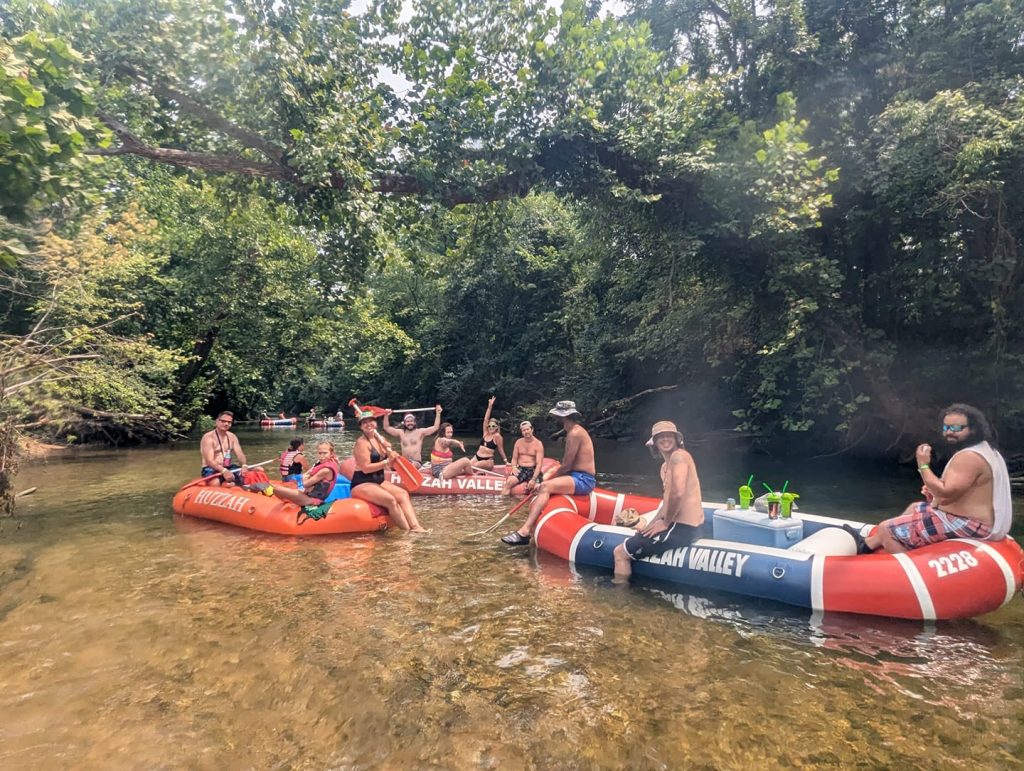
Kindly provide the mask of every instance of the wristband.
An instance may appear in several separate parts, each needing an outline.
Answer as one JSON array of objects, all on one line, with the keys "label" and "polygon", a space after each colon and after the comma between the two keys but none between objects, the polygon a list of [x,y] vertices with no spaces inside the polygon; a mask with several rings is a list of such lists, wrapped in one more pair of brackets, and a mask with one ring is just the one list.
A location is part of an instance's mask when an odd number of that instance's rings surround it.
[{"label": "wristband", "polygon": [[921,471],[930,469],[930,468],[929,464],[921,464],[923,465],[919,465],[918,470]]}]

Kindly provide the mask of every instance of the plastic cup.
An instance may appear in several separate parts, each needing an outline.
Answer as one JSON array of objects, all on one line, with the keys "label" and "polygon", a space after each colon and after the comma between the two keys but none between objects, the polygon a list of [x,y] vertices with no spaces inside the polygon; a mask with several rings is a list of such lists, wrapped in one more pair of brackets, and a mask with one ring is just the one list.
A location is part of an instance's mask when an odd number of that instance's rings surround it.
[{"label": "plastic cup", "polygon": [[753,499],[753,489],[747,485],[744,485],[739,487],[738,493],[740,502],[740,509],[749,509],[751,502]]},{"label": "plastic cup", "polygon": [[800,497],[799,494],[789,492],[781,494],[781,518],[791,518],[792,507],[794,500]]},{"label": "plastic cup", "polygon": [[781,494],[772,492],[768,494],[765,499],[767,504],[769,519],[777,519],[780,517],[781,509]]}]

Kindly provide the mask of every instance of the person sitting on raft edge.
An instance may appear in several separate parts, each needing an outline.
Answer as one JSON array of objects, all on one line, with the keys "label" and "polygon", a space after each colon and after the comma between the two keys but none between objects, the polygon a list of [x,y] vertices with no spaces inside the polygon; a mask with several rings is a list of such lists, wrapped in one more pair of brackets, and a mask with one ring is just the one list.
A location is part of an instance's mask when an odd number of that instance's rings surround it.
[{"label": "person sitting on raft edge", "polygon": [[572,400],[562,400],[548,413],[557,418],[566,434],[566,443],[562,461],[557,468],[545,474],[545,479],[538,487],[535,499],[531,504],[527,518],[522,527],[502,537],[502,542],[508,545],[527,545],[531,542],[532,530],[541,512],[553,494],[577,495],[588,495],[596,485],[595,455],[592,439],[581,423],[583,417]]},{"label": "person sitting on raft edge", "polygon": [[889,553],[900,553],[953,538],[974,538],[982,540],[999,540],[1009,532],[1012,519],[1011,489],[1005,460],[995,447],[995,433],[985,415],[977,407],[956,402],[940,412],[942,436],[947,447],[955,450],[940,478],[931,470],[932,448],[928,443],[919,444],[915,453],[922,485],[923,501],[910,504],[901,516],[882,521],[867,538],[847,524],[842,528],[852,534],[858,546],[858,553],[868,553],[880,547]]},{"label": "person sitting on raft edge", "polygon": [[532,492],[541,476],[544,456],[544,447],[542,442],[534,436],[533,427],[529,420],[525,420],[520,423],[520,430],[522,437],[515,442],[508,475],[503,486],[502,495],[511,496],[513,490],[516,485],[526,483],[526,493]]},{"label": "person sitting on raft edge", "polygon": [[631,577],[633,560],[658,556],[672,549],[688,545],[700,537],[704,517],[701,488],[694,460],[688,451],[684,449],[684,437],[672,421],[658,421],[652,427],[650,439],[646,443],[653,457],[662,459],[660,474],[663,485],[663,497],[655,518],[613,550],[615,583],[625,583]]},{"label": "person sitting on raft edge", "polygon": [[[242,473],[249,470],[246,464],[246,457],[240,446],[237,436],[230,431],[233,424],[233,413],[229,411],[222,411],[217,416],[214,429],[203,435],[200,444],[202,462],[201,477],[208,477],[219,474],[224,482],[233,482],[238,485],[242,485]],[[235,457],[241,462],[241,466],[234,462]],[[211,484],[222,484],[220,480]]]}]

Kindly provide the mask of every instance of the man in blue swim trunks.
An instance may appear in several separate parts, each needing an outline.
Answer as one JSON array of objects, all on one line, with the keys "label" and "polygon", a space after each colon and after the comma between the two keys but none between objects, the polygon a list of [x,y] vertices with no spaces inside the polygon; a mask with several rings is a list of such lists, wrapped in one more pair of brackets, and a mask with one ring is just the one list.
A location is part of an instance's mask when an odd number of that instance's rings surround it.
[{"label": "man in blue swim trunks", "polygon": [[549,413],[557,418],[566,434],[566,445],[562,461],[558,468],[545,474],[545,481],[540,484],[526,520],[520,529],[504,536],[501,541],[509,545],[528,545],[531,541],[532,530],[541,512],[553,494],[578,495],[587,495],[594,489],[596,468],[593,443],[589,434],[581,424],[582,417],[573,401],[559,401]]}]

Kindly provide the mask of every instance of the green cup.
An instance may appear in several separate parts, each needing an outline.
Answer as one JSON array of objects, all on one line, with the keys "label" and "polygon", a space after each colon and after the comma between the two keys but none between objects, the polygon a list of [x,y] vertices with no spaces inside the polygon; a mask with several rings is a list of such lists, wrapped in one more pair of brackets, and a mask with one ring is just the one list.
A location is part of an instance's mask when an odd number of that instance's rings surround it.
[{"label": "green cup", "polygon": [[753,499],[753,491],[751,487],[747,485],[739,486],[738,492],[740,504],[740,509],[749,509],[751,502]]},{"label": "green cup", "polygon": [[781,494],[781,518],[791,518],[791,511],[794,500],[800,497],[799,494],[789,492]]}]

